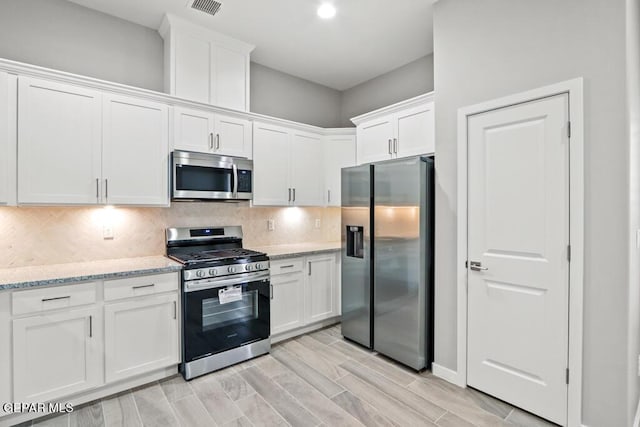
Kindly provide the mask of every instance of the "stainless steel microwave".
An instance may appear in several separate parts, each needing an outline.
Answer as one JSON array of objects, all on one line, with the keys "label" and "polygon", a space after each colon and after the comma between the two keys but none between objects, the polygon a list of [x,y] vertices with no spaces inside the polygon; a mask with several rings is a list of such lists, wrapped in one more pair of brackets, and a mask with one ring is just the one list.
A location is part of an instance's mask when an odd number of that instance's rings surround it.
[{"label": "stainless steel microwave", "polygon": [[253,164],[252,160],[201,153],[183,151],[173,151],[172,156],[172,200],[203,200],[236,201],[248,200],[252,199],[253,177]]}]

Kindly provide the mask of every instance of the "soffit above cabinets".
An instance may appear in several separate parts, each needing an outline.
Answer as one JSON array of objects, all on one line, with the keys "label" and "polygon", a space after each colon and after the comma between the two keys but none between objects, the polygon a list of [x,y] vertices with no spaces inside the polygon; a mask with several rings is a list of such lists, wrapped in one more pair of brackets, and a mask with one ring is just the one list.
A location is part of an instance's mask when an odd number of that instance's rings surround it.
[{"label": "soffit above cabinets", "polygon": [[258,63],[339,90],[344,90],[413,61],[433,51],[432,0],[332,0],[337,9],[336,18],[329,20],[318,19],[316,12],[320,0],[223,0],[221,9],[213,16],[188,8],[188,0],[69,0],[77,4],[155,29],[159,28],[165,13],[171,13],[197,24],[255,45],[251,58]]}]

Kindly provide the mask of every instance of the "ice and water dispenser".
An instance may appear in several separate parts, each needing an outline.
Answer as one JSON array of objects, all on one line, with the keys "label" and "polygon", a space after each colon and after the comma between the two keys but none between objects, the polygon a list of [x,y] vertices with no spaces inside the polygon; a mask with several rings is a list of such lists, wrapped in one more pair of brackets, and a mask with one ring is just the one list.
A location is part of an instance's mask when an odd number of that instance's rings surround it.
[{"label": "ice and water dispenser", "polygon": [[346,225],[347,249],[347,256],[357,258],[364,258],[364,226],[354,226]]}]

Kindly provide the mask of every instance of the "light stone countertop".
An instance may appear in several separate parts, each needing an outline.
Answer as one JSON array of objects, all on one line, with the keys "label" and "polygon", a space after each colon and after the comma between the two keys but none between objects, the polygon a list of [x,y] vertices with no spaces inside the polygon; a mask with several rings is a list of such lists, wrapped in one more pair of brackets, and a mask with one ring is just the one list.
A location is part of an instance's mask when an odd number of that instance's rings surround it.
[{"label": "light stone countertop", "polygon": [[12,268],[0,269],[0,291],[4,290],[45,286],[81,282],[95,280],[120,278],[150,274],[168,273],[182,270],[182,265],[163,256],[142,257],[96,261]]},{"label": "light stone countertop", "polygon": [[274,260],[296,256],[302,256],[337,251],[339,251],[341,247],[341,242],[337,241],[332,242],[315,242],[267,246],[257,247],[247,247],[250,249],[267,253],[271,260]]}]

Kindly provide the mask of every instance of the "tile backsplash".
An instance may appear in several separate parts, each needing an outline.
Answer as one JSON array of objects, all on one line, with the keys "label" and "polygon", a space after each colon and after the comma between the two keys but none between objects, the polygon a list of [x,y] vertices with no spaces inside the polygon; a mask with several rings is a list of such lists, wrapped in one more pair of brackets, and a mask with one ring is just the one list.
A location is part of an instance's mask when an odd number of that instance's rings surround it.
[{"label": "tile backsplash", "polygon": [[[0,268],[88,261],[142,256],[161,255],[165,253],[164,231],[167,227],[239,225],[243,227],[245,247],[310,242],[337,241],[340,237],[340,208],[280,208],[250,207],[248,203],[189,203],[175,203],[169,208],[41,207],[0,207]],[[112,227],[114,239],[103,239],[103,227]],[[275,220],[275,231],[268,231],[267,219]],[[316,219],[320,219],[320,228],[316,228]]]}]

